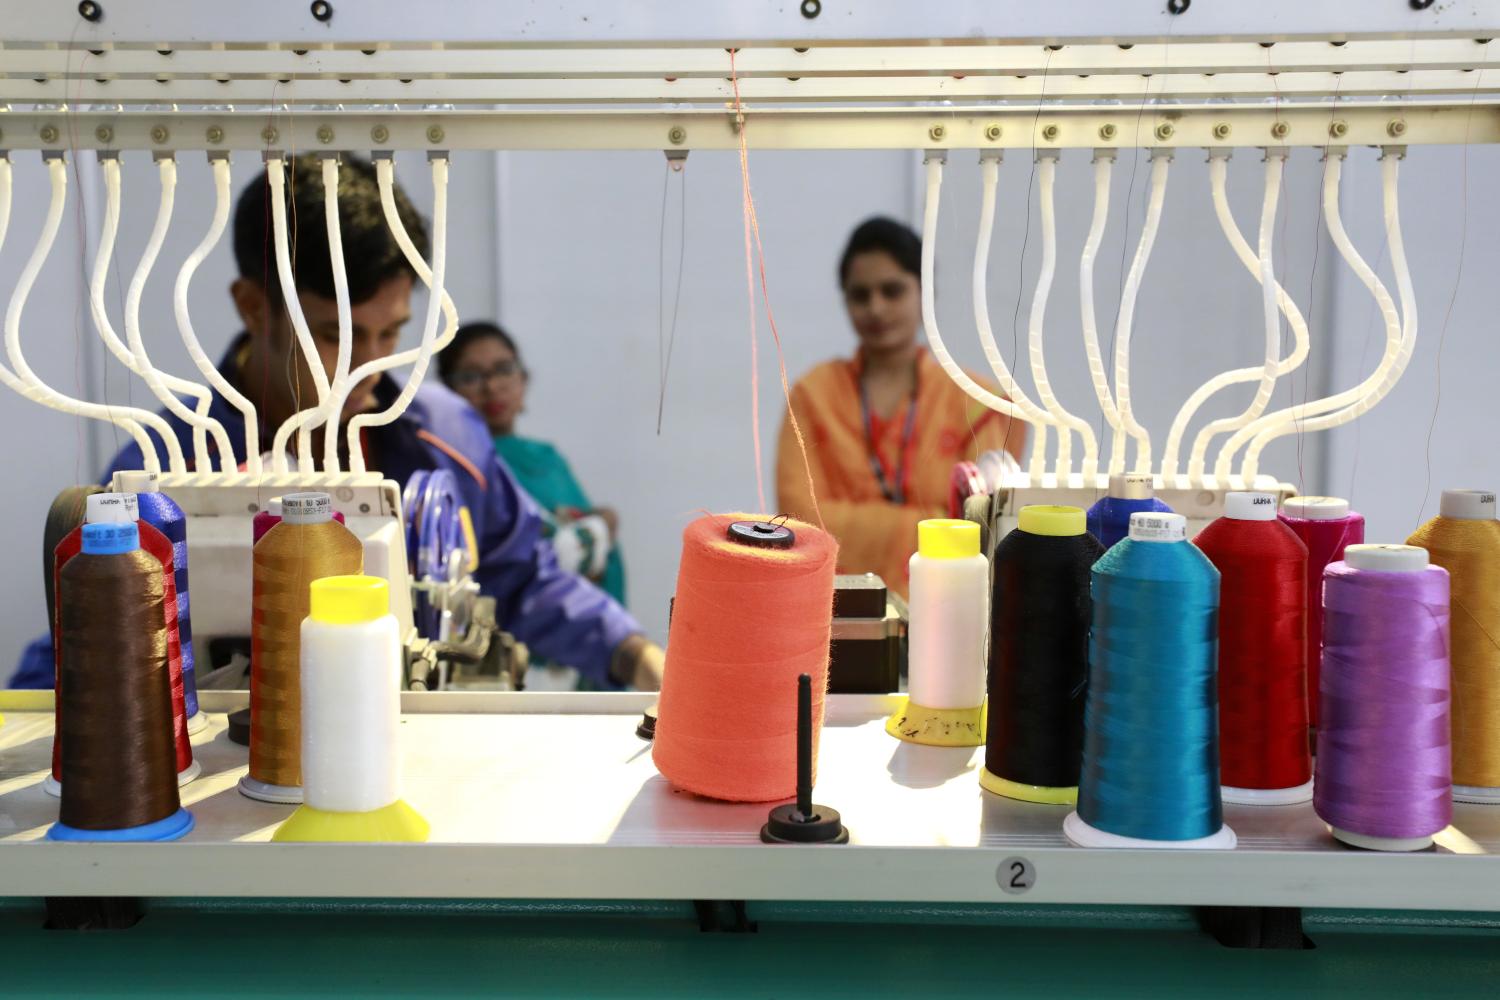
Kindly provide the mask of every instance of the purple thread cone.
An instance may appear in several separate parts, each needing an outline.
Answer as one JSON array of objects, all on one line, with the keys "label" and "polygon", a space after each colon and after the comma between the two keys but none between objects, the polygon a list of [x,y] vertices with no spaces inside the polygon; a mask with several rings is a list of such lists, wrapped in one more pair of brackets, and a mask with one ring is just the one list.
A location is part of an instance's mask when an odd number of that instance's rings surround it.
[{"label": "purple thread cone", "polygon": [[1421,838],[1443,830],[1452,820],[1451,792],[1449,654],[1449,581],[1447,571],[1432,565],[1419,572],[1386,572],[1352,569],[1342,561],[1329,565],[1324,574],[1324,649],[1320,682],[1321,724],[1318,730],[1314,805],[1318,816],[1335,828],[1372,837]]}]

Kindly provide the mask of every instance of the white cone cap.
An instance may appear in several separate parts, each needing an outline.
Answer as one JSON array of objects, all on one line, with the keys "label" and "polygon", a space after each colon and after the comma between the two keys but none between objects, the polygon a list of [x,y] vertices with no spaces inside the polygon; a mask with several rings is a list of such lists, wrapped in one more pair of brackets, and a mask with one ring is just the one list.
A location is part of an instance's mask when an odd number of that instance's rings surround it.
[{"label": "white cone cap", "polygon": [[1468,520],[1491,520],[1496,518],[1496,493],[1491,490],[1475,490],[1460,489],[1442,491],[1439,514],[1446,518]]},{"label": "white cone cap", "polygon": [[89,523],[132,523],[139,520],[138,501],[135,493],[100,493],[87,496],[84,522]]},{"label": "white cone cap", "polygon": [[1343,498],[1320,496],[1301,496],[1289,498],[1283,502],[1282,512],[1288,516],[1309,520],[1340,520],[1348,516],[1350,509],[1349,502]]},{"label": "white cone cap", "polygon": [[1427,550],[1416,546],[1393,544],[1358,544],[1348,546],[1345,550],[1343,560],[1347,566],[1360,570],[1383,572],[1419,572],[1428,566],[1429,558]]},{"label": "white cone cap", "polygon": [[1275,519],[1277,508],[1275,497],[1271,493],[1244,491],[1226,493],[1224,516],[1232,519],[1252,521],[1267,521]]}]

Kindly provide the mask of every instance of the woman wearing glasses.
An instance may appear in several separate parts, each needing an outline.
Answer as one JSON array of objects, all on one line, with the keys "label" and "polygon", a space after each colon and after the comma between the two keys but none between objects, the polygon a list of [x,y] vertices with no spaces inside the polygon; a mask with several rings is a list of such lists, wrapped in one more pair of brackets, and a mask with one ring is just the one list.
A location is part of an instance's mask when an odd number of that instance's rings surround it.
[{"label": "woman wearing glasses", "polygon": [[[921,345],[921,238],[908,227],[889,218],[871,218],[854,230],[838,265],[839,287],[858,346],[853,357],[825,362],[800,379],[791,391],[791,405],[805,437],[816,496],[827,527],[839,541],[839,572],[876,572],[896,593],[908,594],[907,563],[916,545],[916,525],[920,520],[945,516],[954,465],[995,449],[1020,457],[1025,445],[1025,427],[973,401],[951,381]],[[815,516],[801,453],[788,421],[783,427],[778,450],[777,478],[780,510],[810,521]]]},{"label": "woman wearing glasses", "polygon": [[543,510],[560,564],[595,581],[621,604],[625,604],[625,579],[622,559],[615,542],[618,524],[614,510],[593,507],[562,455],[550,443],[514,434],[515,423],[524,406],[528,375],[513,339],[495,324],[476,322],[461,327],[450,344],[437,356],[441,379],[480,413],[493,436],[495,449],[522,486]]}]

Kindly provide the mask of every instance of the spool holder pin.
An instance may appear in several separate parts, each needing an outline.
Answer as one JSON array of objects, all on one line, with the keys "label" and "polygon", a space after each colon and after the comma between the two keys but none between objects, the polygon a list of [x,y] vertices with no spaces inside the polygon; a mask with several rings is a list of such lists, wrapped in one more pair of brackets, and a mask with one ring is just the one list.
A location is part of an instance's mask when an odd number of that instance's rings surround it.
[{"label": "spool holder pin", "polygon": [[812,802],[812,735],[811,676],[804,673],[798,677],[797,762],[797,789],[795,802],[776,806],[771,809],[766,823],[761,830],[762,842],[769,844],[843,844],[848,842],[849,834],[836,810]]}]

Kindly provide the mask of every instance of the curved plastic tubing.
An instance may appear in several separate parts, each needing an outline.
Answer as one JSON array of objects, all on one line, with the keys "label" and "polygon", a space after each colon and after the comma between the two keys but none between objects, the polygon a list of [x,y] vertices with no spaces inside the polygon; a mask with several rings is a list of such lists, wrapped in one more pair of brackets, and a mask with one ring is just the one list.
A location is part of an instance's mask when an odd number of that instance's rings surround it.
[{"label": "curved plastic tubing", "polygon": [[[1210,380],[1192,394],[1173,422],[1162,461],[1162,475],[1165,483],[1177,475],[1177,458],[1182,437],[1191,418],[1207,399],[1229,385],[1253,380],[1262,374],[1262,367],[1249,367],[1226,372]],[[1231,213],[1225,191],[1228,156],[1220,155],[1210,157],[1209,165],[1213,203],[1221,229],[1241,263],[1259,281],[1260,273],[1258,254],[1249,247]],[[1278,281],[1276,287],[1277,305],[1293,332],[1294,344],[1292,353],[1277,364],[1278,377],[1292,372],[1304,362],[1309,352],[1310,338],[1306,321],[1295,303]]]},{"label": "curved plastic tubing", "polygon": [[[5,315],[5,344],[7,356],[15,372],[0,365],[0,381],[24,397],[62,412],[112,422],[130,435],[141,450],[146,471],[159,472],[161,467],[155,444],[145,428],[156,429],[168,451],[170,471],[185,472],[185,463],[180,444],[165,420],[155,413],[135,407],[115,407],[78,400],[58,392],[41,381],[27,363],[21,348],[19,328],[26,301],[40,271],[54,244],[66,200],[66,163],[60,158],[48,160],[51,189],[51,201],[38,241],[16,284]],[[11,200],[11,168],[8,160],[0,158],[0,242],[8,225]]]},{"label": "curved plastic tubing", "polygon": [[1215,477],[1226,482],[1231,474],[1233,458],[1240,448],[1285,424],[1289,429],[1301,429],[1308,418],[1336,411],[1355,403],[1382,378],[1388,367],[1394,365],[1400,351],[1402,336],[1401,322],[1389,293],[1353,246],[1343,225],[1338,197],[1343,159],[1343,154],[1331,154],[1326,163],[1322,194],[1322,205],[1325,222],[1335,247],[1371,293],[1380,309],[1387,333],[1386,345],[1374,373],[1362,382],[1335,394],[1279,410],[1263,416],[1235,433],[1222,448],[1215,466]]},{"label": "curved plastic tubing", "polygon": [[1014,419],[1026,419],[1025,412],[1010,401],[992,394],[976,383],[959,367],[945,348],[938,328],[935,307],[935,245],[943,162],[936,158],[926,160],[926,201],[924,215],[921,269],[922,287],[922,316],[932,354],[949,377],[971,398],[990,409]]},{"label": "curved plastic tubing", "polygon": [[[124,319],[129,361],[116,352],[130,370],[144,379],[153,394],[169,411],[192,427],[195,468],[200,474],[213,471],[207,452],[207,434],[212,434],[219,452],[221,472],[235,472],[234,452],[227,433],[219,421],[206,415],[214,397],[207,386],[170,375],[158,369],[151,363],[140,331],[140,305],[143,292],[168,231],[175,204],[176,166],[172,158],[162,158],[158,164],[161,192],[156,220],[127,290],[124,307]],[[108,258],[113,249],[114,235],[112,231],[107,245],[101,237],[100,256],[103,262],[96,266],[91,288],[91,304],[102,335],[113,352],[118,345],[118,337],[109,329],[104,304],[104,286],[108,271]],[[114,202],[114,223],[118,222],[120,192],[120,165],[118,159],[109,159],[103,165],[107,194]],[[190,409],[176,395],[176,391],[197,399],[196,405]]]},{"label": "curved plastic tubing", "polygon": [[1189,460],[1189,481],[1202,484],[1208,447],[1215,435],[1235,431],[1260,416],[1269,402],[1281,368],[1279,360],[1280,328],[1273,259],[1275,221],[1285,160],[1285,154],[1268,154],[1266,158],[1265,187],[1258,238],[1259,266],[1258,280],[1261,286],[1265,337],[1265,357],[1256,392],[1247,408],[1239,415],[1212,421],[1203,427],[1196,436]]},{"label": "curved plastic tubing", "polygon": [[992,158],[981,160],[982,201],[972,280],[972,294],[976,324],[983,350],[998,383],[1038,431],[1032,446],[1028,475],[1029,483],[1038,483],[1043,472],[1047,445],[1047,427],[1053,424],[1052,418],[1029,398],[1017,382],[998,348],[990,322],[987,293],[988,259],[992,235],[1000,161]]},{"label": "curved plastic tubing", "polygon": [[220,157],[211,161],[216,193],[215,207],[208,231],[201,242],[185,260],[178,274],[174,287],[174,311],[182,340],[197,369],[225,399],[244,415],[246,471],[249,476],[258,478],[262,473],[257,412],[255,406],[224,377],[203,349],[192,326],[188,308],[188,290],[192,279],[200,264],[218,243],[226,227],[231,199],[231,173],[228,157]]},{"label": "curved plastic tubing", "polygon": [[1097,443],[1090,424],[1064,408],[1053,392],[1046,372],[1043,339],[1046,306],[1055,271],[1056,257],[1056,237],[1054,189],[1057,160],[1054,156],[1042,156],[1038,164],[1039,195],[1042,236],[1042,259],[1028,321],[1030,364],[1037,392],[1053,421],[1059,424],[1059,446],[1055,473],[1058,486],[1066,486],[1071,469],[1070,438],[1067,428],[1077,433],[1082,441],[1084,453],[1082,466],[1086,484],[1090,486],[1097,471]]},{"label": "curved plastic tubing", "polygon": [[1126,433],[1138,442],[1134,473],[1151,474],[1151,444],[1149,432],[1136,421],[1132,411],[1129,382],[1129,352],[1135,307],[1141,281],[1152,250],[1159,226],[1170,162],[1169,155],[1159,154],[1152,157],[1148,205],[1137,248],[1123,289],[1116,331],[1116,346],[1114,362],[1115,397],[1122,426],[1115,431],[1111,449],[1109,471],[1113,474],[1125,472]]},{"label": "curved plastic tubing", "polygon": [[1113,157],[1097,154],[1093,162],[1095,190],[1092,220],[1080,257],[1079,276],[1081,322],[1088,365],[1095,392],[1106,421],[1116,436],[1123,436],[1123,426],[1113,397],[1098,341],[1093,284],[1095,262],[1108,217]]},{"label": "curved plastic tubing", "polygon": [[292,431],[298,430],[298,457],[299,471],[312,471],[311,428],[304,422],[326,405],[330,386],[297,295],[295,278],[291,267],[285,197],[285,165],[280,157],[272,157],[266,164],[271,197],[273,240],[278,276],[284,302],[292,322],[294,333],[315,384],[316,402],[282,423],[273,439],[272,460],[274,473],[281,475],[288,474],[287,447]]},{"label": "curved plastic tubing", "polygon": [[[299,464],[303,471],[312,471],[311,457],[303,458],[303,441],[310,443],[312,431],[332,418],[336,429],[338,413],[330,408],[346,394],[352,353],[352,313],[342,246],[340,218],[338,212],[338,159],[327,155],[321,162],[325,217],[338,326],[338,340],[334,376],[325,391],[320,391],[317,404],[296,413],[277,431],[277,440],[295,430],[298,435]],[[338,473],[337,450],[337,431],[325,435],[324,472]],[[321,376],[321,359],[310,355],[310,363],[315,363]]]},{"label": "curved plastic tubing", "polygon": [[[387,224],[410,265],[430,290],[427,313],[419,347],[366,363],[351,375],[349,386],[355,386],[367,376],[413,362],[412,371],[398,398],[383,411],[357,415],[349,423],[347,430],[351,472],[365,472],[364,456],[358,439],[364,427],[388,425],[403,413],[418,389],[433,355],[451,342],[458,328],[457,311],[445,287],[448,159],[434,159],[431,164],[434,192],[433,267],[429,268],[418,252],[399,216],[394,199],[393,164],[387,159],[376,161],[377,180]],[[443,334],[434,338],[439,307],[444,317]]]},{"label": "curved plastic tubing", "polygon": [[[1387,325],[1387,349],[1377,369],[1355,389],[1357,399],[1344,409],[1308,419],[1299,426],[1302,431],[1323,431],[1346,424],[1367,412],[1382,400],[1403,374],[1413,352],[1418,326],[1416,301],[1400,228],[1398,188],[1400,153],[1386,150],[1381,157],[1383,188],[1383,215],[1392,267],[1397,283],[1401,306],[1400,335],[1396,337],[1395,314],[1388,292],[1353,248],[1339,223],[1337,241],[1342,238],[1341,253],[1348,249],[1346,257],[1375,296]],[[1257,473],[1260,452],[1274,439],[1297,430],[1299,415],[1286,415],[1278,422],[1258,432],[1245,454],[1241,475],[1252,482]],[[1330,232],[1337,216],[1335,195],[1334,215],[1330,216]]]}]

